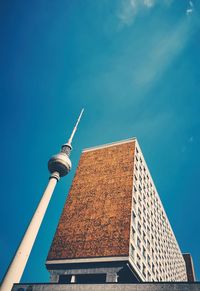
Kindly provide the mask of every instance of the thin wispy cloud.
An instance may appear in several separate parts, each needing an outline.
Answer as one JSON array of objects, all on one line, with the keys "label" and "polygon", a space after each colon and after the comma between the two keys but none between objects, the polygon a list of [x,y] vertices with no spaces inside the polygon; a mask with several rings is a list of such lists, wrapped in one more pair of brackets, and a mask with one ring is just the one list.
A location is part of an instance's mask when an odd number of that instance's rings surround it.
[{"label": "thin wispy cloud", "polygon": [[121,25],[128,25],[132,24],[133,21],[138,12],[139,7],[138,6],[138,1],[136,0],[125,0],[121,2],[119,10],[118,17],[120,21]]},{"label": "thin wispy cloud", "polygon": [[123,26],[130,25],[133,23],[137,15],[144,10],[148,9],[152,9],[156,4],[160,4],[162,5],[169,6],[173,0],[164,0],[161,2],[158,0],[121,0],[120,2],[118,14],[117,15],[121,25]]},{"label": "thin wispy cloud", "polygon": [[193,13],[194,9],[194,5],[192,1],[189,1],[187,10],[186,11],[186,15],[191,15]]},{"label": "thin wispy cloud", "polygon": [[181,152],[184,153],[187,151],[190,146],[192,146],[192,145],[194,142],[195,141],[194,136],[190,136],[186,141],[185,143],[182,147]]},{"label": "thin wispy cloud", "polygon": [[133,85],[140,88],[147,89],[151,86],[162,77],[163,74],[167,69],[180,54],[186,46],[191,36],[191,32],[187,22],[188,21],[182,20],[178,26],[174,27],[169,30],[164,32],[161,29],[160,35],[153,37],[149,40],[148,47],[144,49],[142,57],[137,61],[137,70],[134,71],[133,76]]},{"label": "thin wispy cloud", "polygon": [[154,6],[155,2],[155,0],[144,0],[144,6],[146,6],[150,8]]},{"label": "thin wispy cloud", "polygon": [[[104,99],[101,95],[100,99],[103,107],[107,102],[107,96],[109,96],[109,100],[113,100],[113,108],[129,107],[133,100],[133,95],[135,104],[141,102],[153,88],[153,87],[160,82],[167,71],[179,57],[187,46],[193,34],[195,27],[191,23],[187,21],[187,17],[183,17],[174,24],[168,25],[160,25],[161,22],[166,23],[158,14],[154,17],[149,17],[148,22],[148,26],[145,25],[140,28],[140,34],[137,33],[138,26],[132,26],[132,32],[126,41],[120,41],[119,46],[115,48],[115,53],[103,54],[94,59],[90,58],[90,66],[87,61],[87,69],[91,66],[91,71],[98,67],[98,72],[95,74],[84,74],[85,78],[78,80],[79,86],[75,81],[71,86],[72,94],[82,88],[82,91],[86,90],[86,84],[90,84],[90,89],[93,88],[97,95],[96,89],[100,86],[106,93]],[[137,12],[137,7],[133,6],[136,2],[132,0],[132,6]],[[117,38],[118,34],[113,35]],[[101,65],[106,63],[105,67]],[[122,102],[125,98],[126,102]],[[130,3],[130,1],[123,1],[126,2]],[[153,4],[156,5],[156,0]],[[87,71],[84,67],[84,72]]]},{"label": "thin wispy cloud", "polygon": [[[145,43],[140,48],[138,54],[138,49],[134,50],[134,56],[129,60],[130,64],[134,59],[134,71],[132,75],[133,86],[136,91],[138,88],[144,92],[158,80],[173,62],[182,52],[191,38],[196,25],[191,25],[185,18],[181,18],[179,22],[167,29],[159,25],[162,23],[162,19],[153,17],[152,23],[155,23],[154,27],[156,33],[152,34],[150,38],[146,37]],[[163,6],[163,9],[168,7],[172,4],[174,0],[165,0],[161,1],[157,0],[121,0],[119,7],[120,7],[118,15],[121,27],[124,28],[133,24],[137,16],[145,11],[149,11],[153,9],[157,6]],[[194,5],[192,0],[189,0],[186,14],[191,15],[194,10]],[[134,57],[137,53],[137,58]]]}]

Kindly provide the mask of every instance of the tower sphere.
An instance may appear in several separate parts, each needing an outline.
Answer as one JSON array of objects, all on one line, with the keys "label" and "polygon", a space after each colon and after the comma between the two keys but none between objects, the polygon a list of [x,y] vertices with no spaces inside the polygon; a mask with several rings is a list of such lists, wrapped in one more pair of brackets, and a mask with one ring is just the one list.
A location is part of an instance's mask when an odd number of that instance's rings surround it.
[{"label": "tower sphere", "polygon": [[72,165],[70,160],[67,154],[63,152],[61,152],[51,157],[48,163],[48,168],[50,172],[51,173],[58,172],[60,176],[61,177],[62,177],[68,174],[71,169]]}]

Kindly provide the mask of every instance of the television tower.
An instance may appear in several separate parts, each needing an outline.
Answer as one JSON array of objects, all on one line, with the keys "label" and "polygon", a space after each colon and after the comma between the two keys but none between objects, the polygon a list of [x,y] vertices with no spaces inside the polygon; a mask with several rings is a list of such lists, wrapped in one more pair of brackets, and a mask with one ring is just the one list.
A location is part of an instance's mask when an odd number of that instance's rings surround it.
[{"label": "television tower", "polygon": [[31,251],[39,230],[42,222],[49,203],[56,185],[60,178],[68,174],[72,165],[69,156],[72,149],[72,141],[83,113],[84,109],[82,109],[75,126],[69,139],[67,143],[63,144],[59,153],[51,157],[48,163],[48,168],[50,173],[51,173],[48,184],[45,190],[37,208],[26,231],[24,235],[13,259],[9,266],[1,284],[0,291],[11,291],[14,283],[19,283],[21,278]]}]

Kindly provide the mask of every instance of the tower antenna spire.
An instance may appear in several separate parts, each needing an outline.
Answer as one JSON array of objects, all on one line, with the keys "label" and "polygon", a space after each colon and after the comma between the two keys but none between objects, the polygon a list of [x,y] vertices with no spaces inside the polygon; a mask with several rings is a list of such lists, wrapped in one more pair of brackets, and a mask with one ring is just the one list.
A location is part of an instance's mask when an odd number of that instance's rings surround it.
[{"label": "tower antenna spire", "polygon": [[67,143],[69,143],[67,144],[71,146],[73,138],[77,129],[79,123],[81,118],[84,111],[84,108],[82,109],[77,121],[73,130],[69,139]]}]

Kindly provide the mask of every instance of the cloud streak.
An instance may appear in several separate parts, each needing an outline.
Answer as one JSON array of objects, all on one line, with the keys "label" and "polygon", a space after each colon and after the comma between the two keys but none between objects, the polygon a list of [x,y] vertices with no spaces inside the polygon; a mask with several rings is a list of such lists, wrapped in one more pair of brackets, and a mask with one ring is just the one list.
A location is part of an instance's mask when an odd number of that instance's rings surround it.
[{"label": "cloud streak", "polygon": [[162,5],[169,6],[173,0],[162,0],[161,2],[158,0],[121,0],[120,3],[119,8],[118,15],[117,15],[120,22],[121,26],[127,26],[131,25],[134,21],[137,15],[144,10],[150,9],[154,7],[154,6],[158,4]]},{"label": "cloud streak", "polygon": [[194,9],[194,5],[192,1],[189,1],[189,5],[186,11],[186,15],[188,15],[192,14]]},{"label": "cloud streak", "polygon": [[186,141],[185,143],[182,147],[181,152],[184,153],[187,151],[190,146],[192,146],[192,145],[194,142],[195,141],[194,136],[190,136]]},{"label": "cloud streak", "polygon": [[131,25],[134,20],[134,19],[138,12],[138,1],[136,0],[124,0],[123,2],[122,0],[120,7],[118,15],[119,21],[120,19],[120,23],[123,27],[123,25]]},{"label": "cloud streak", "polygon": [[162,30],[159,36],[155,36],[155,41],[153,38],[149,41],[148,46],[148,50],[146,47],[143,52],[143,56],[137,63],[137,70],[134,71],[133,76],[133,80],[134,86],[142,88],[151,86],[154,82],[158,80],[174,60],[181,52],[187,44],[190,38],[190,32],[189,27],[187,21],[182,20],[176,28],[172,28],[164,33]]}]

